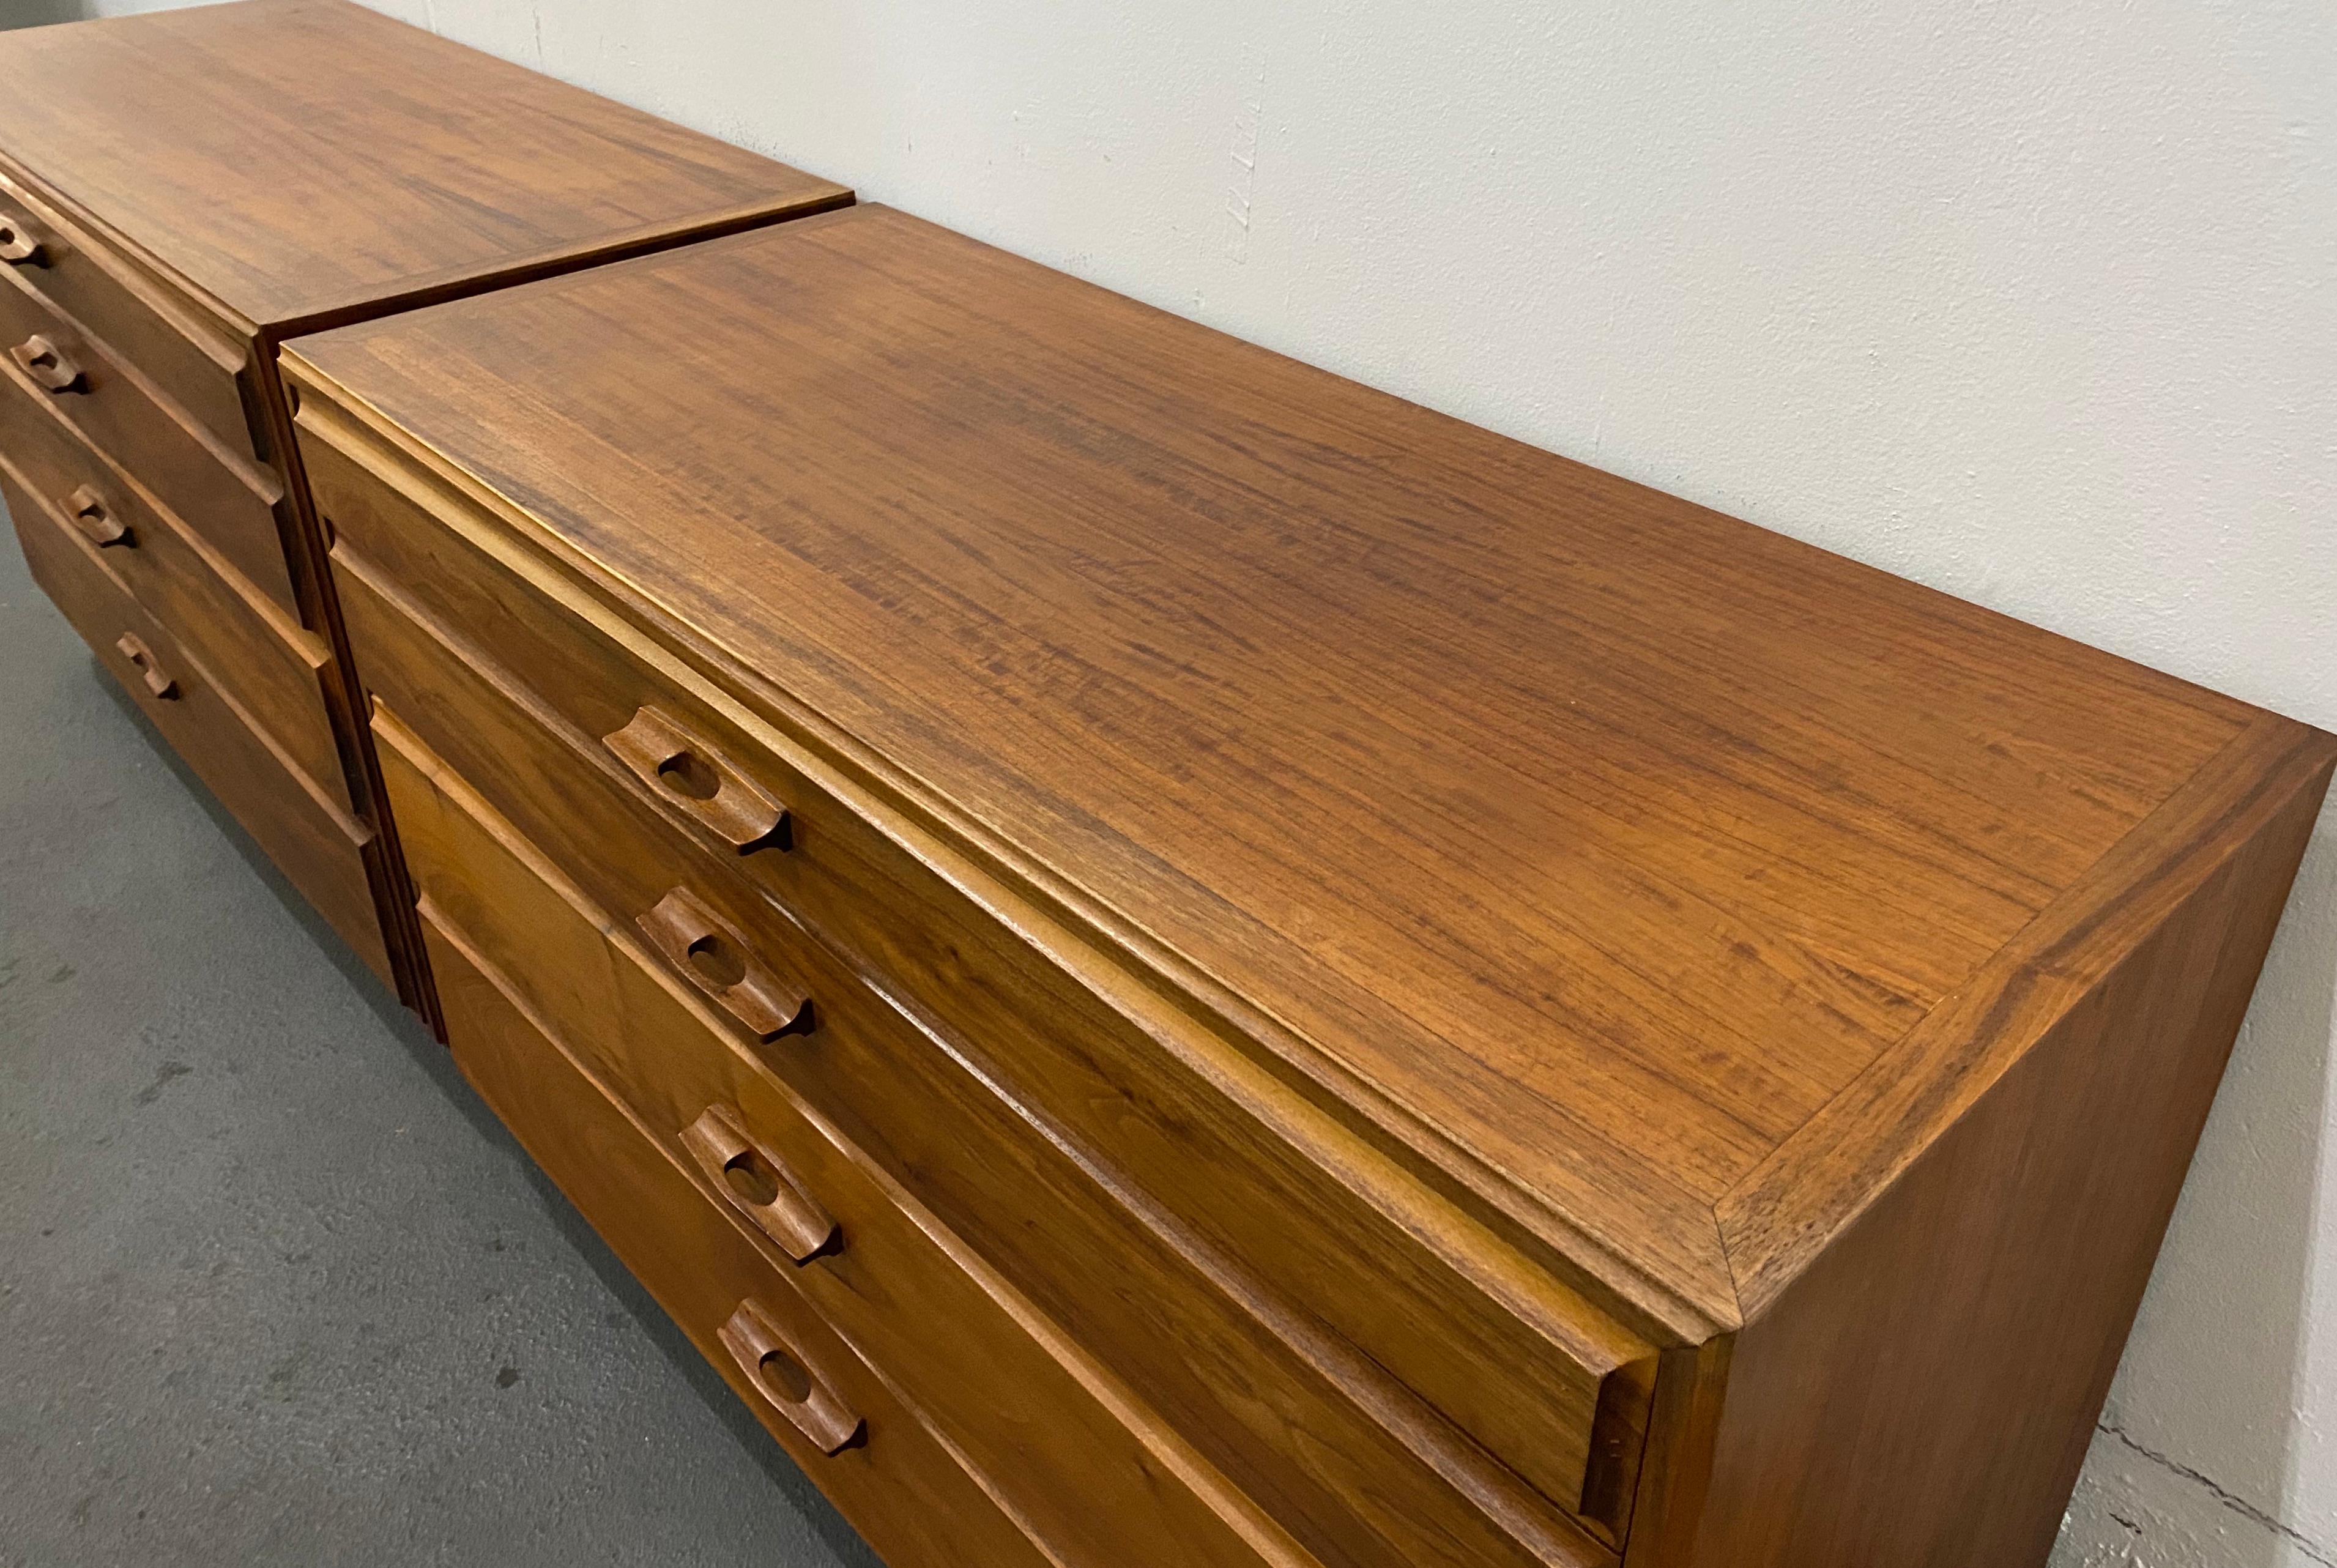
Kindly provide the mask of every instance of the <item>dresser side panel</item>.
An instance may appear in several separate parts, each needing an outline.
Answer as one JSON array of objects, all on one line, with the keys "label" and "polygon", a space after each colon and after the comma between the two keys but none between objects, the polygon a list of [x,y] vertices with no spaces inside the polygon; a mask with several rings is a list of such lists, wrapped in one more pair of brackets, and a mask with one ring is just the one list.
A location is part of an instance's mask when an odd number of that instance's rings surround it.
[{"label": "dresser side panel", "polygon": [[1873,1568],[1979,1563],[2011,1568],[2045,1563],[2330,777],[2330,739],[2293,726],[2298,740],[2254,821],[2156,928],[2130,949],[1737,1337],[1693,1549],[1629,1557],[1633,1568]]}]

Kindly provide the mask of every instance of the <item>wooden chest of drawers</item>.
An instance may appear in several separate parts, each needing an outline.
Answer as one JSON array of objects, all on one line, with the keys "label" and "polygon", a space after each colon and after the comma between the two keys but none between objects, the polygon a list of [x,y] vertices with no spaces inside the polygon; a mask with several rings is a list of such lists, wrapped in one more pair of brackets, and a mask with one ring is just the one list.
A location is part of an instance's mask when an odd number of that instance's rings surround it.
[{"label": "wooden chest of drawers", "polygon": [[287,352],[300,445],[456,1059],[812,1475],[895,1562],[1846,1568],[2042,1562],[2332,763],[2321,733],[1281,359],[883,210],[858,207],[305,338]]},{"label": "wooden chest of drawers", "polygon": [[[370,747],[347,683],[337,616],[289,429],[276,352],[284,337],[849,201],[844,189],[456,46],[340,0],[257,0],[0,35],[0,483],[37,577],[190,764],[376,971],[427,1011],[410,899],[376,808]],[[181,678],[151,680],[157,662]]]}]

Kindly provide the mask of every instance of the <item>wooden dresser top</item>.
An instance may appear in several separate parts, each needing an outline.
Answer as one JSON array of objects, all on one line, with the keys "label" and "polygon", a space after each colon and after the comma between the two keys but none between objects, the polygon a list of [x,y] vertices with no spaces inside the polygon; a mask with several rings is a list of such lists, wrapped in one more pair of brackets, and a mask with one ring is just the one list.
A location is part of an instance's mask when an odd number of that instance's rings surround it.
[{"label": "wooden dresser top", "polygon": [[964,841],[1091,919],[1131,962],[1237,1023],[1247,1044],[1472,1191],[1722,1323],[1776,1289],[2123,954],[2267,803],[2328,763],[2326,736],[1961,602],[1367,389],[886,210],[863,207],[304,339],[294,369],[431,462],[500,495],[520,524],[746,700],[963,833]]},{"label": "wooden dresser top", "polygon": [[0,152],[196,290],[257,327],[317,325],[376,311],[386,302],[534,271],[675,231],[719,231],[763,213],[811,209],[848,200],[846,189],[339,0],[249,0],[0,34]]}]

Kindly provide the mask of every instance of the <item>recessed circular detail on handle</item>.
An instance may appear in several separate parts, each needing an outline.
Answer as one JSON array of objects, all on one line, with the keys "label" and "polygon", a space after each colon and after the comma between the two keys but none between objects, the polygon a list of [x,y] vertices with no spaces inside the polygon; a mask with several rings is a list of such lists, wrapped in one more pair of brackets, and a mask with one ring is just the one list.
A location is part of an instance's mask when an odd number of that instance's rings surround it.
[{"label": "recessed circular detail on handle", "polygon": [[776,1348],[765,1351],[758,1365],[758,1379],[766,1392],[777,1402],[801,1406],[809,1399],[813,1391],[811,1377],[807,1368],[787,1350]]},{"label": "recessed circular detail on handle", "polygon": [[821,1374],[776,1315],[760,1301],[749,1297],[718,1330],[718,1338],[748,1383],[768,1400],[774,1410],[827,1455],[832,1455],[866,1441],[866,1424],[848,1407],[827,1377]]},{"label": "recessed circular detail on handle", "polygon": [[624,727],[603,737],[603,744],[638,778],[653,788],[661,800],[678,808],[742,857],[765,848],[788,848],[788,815],[783,807],[717,748],[658,708],[644,705]]},{"label": "recessed circular detail on handle", "polygon": [[117,640],[116,648],[132,664],[140,670],[144,683],[151,694],[159,700],[175,700],[179,694],[177,683],[160,665],[148,645],[137,634],[125,632]]},{"label": "recessed circular detail on handle", "polygon": [[716,797],[721,787],[720,776],[693,752],[685,750],[678,751],[657,765],[655,777],[670,792],[696,801],[709,801]]},{"label": "recessed circular detail on handle", "polygon": [[739,985],[747,976],[746,962],[738,950],[719,933],[708,933],[689,943],[686,950],[691,967],[713,987],[726,991]]},{"label": "recessed circular detail on handle", "polygon": [[87,391],[86,377],[79,363],[44,335],[36,333],[9,350],[11,357],[36,383],[54,393]]},{"label": "recessed circular detail on handle", "polygon": [[63,507],[78,531],[101,548],[113,546],[134,547],[135,540],[132,531],[115,517],[104,497],[91,485],[84,485],[78,487],[64,499]]},{"label": "recessed circular detail on handle", "polygon": [[30,224],[12,215],[0,214],[0,260],[15,265],[47,266],[49,259],[45,241]]},{"label": "recessed circular detail on handle", "polygon": [[755,1150],[748,1149],[735,1155],[722,1166],[725,1182],[730,1192],[742,1203],[751,1208],[766,1207],[775,1201],[779,1193],[779,1181]]},{"label": "recessed circular detail on handle", "polygon": [[723,1198],[778,1245],[798,1267],[841,1250],[844,1240],[840,1225],[812,1195],[783,1159],[748,1132],[741,1115],[730,1105],[719,1104],[709,1107],[680,1134],[684,1147]]},{"label": "recessed circular detail on handle", "polygon": [[784,980],[756,955],[745,938],[691,890],[677,887],[635,922],[655,950],[711,1000],[752,1032],[756,1039],[766,1044],[787,1034],[809,1034],[814,1023],[809,996],[797,986]]}]

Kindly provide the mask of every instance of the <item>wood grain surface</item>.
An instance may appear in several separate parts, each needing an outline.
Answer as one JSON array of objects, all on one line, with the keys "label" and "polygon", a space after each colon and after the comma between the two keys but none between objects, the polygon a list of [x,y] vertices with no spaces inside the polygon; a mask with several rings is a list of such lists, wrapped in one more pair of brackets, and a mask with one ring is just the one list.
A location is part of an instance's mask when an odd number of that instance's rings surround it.
[{"label": "wood grain surface", "polygon": [[[1913,1054],[1967,1049],[1984,1061],[1961,1104],[1941,1108],[1893,1090],[1894,1115],[1933,1117],[1921,1154],[1824,1250],[1770,1253],[1748,1279],[1749,1327],[1736,1338],[1706,1496],[1688,1549],[1633,1553],[1630,1568],[1867,1568],[1871,1565],[2033,1565],[2046,1563],[2332,769],[2327,738],[2269,715],[2163,810],[2185,849],[2155,867],[2109,917],[2072,929],[2047,920],[2018,946],[2026,974],[1982,1019],[1956,1009],[1902,1048]],[[1839,1163],[1860,1146],[1827,1133],[1819,1158],[1843,1187]],[[1950,1075],[1908,1064],[1889,1075],[1898,1084],[1947,1082]]]},{"label": "wood grain surface", "polygon": [[[515,995],[510,982],[455,928],[425,904],[420,912],[444,999],[455,1062],[526,1149],[800,1466],[894,1568],[955,1568],[970,1563],[1005,1568],[1066,1568],[1066,1559],[1038,1540],[1002,1504],[992,1483],[930,1428],[910,1396],[862,1360],[800,1298],[792,1285]],[[798,1430],[776,1394],[726,1350],[719,1331],[749,1301],[782,1328],[801,1370],[834,1391],[864,1426],[858,1439],[831,1454]]]},{"label": "wood grain surface", "polygon": [[73,25],[20,30],[0,36],[0,149],[170,276],[245,323],[286,331],[530,272],[849,201],[844,188],[339,0],[249,0]]},{"label": "wood grain surface", "polygon": [[[236,700],[231,687],[194,657],[139,603],[102,557],[45,500],[28,489],[15,466],[0,457],[0,486],[34,577],[164,740],[237,819],[285,876],[386,984],[392,975],[369,887],[366,854],[374,848],[371,828],[353,819],[288,757]],[[166,689],[159,693],[148,676],[156,675]]]},{"label": "wood grain surface", "polygon": [[[1560,1357],[1600,1347],[1595,1338],[1554,1348],[1446,1276],[1442,1298],[1423,1298],[1435,1279],[1355,1220],[1354,1194],[1292,1194],[1269,1186],[1271,1164],[1209,1158],[1221,1138],[1204,1104],[1162,1100],[1109,1063],[1034,1080],[1021,1034],[1043,1028],[1051,1000],[1012,976],[996,985],[1006,1022],[970,1038],[903,996],[904,965],[841,957],[831,922],[819,932],[721,876],[722,865],[640,802],[625,769],[509,678],[474,660],[357,548],[354,531],[334,553],[353,642],[365,650],[378,710],[398,713],[467,788],[486,798],[604,911],[638,911],[683,883],[753,936],[755,952],[813,994],[815,1029],[755,1053],[895,1171],[1326,1562],[1443,1564],[1598,1563],[1607,1555],[1545,1499],[1581,1494],[1594,1408]],[[913,926],[919,905],[871,899],[885,867],[857,858],[840,863],[827,812],[812,808],[802,847],[757,857],[805,868],[804,887],[841,892],[865,906],[858,926]],[[1247,1213],[1259,1245],[1243,1259],[1191,1217],[1224,1205],[1219,1188]],[[988,954],[958,927],[956,991],[992,991],[966,978]],[[1484,1452],[1513,1453],[1550,1490],[1540,1498]],[[1363,1353],[1309,1316],[1342,1307]],[[449,859],[425,837],[412,854],[417,876]],[[386,769],[403,732],[376,714]],[[400,807],[401,837],[429,833]],[[1605,1381],[1644,1390],[1625,1366]],[[1322,1263],[1352,1251],[1363,1268]],[[438,899],[461,884],[440,875]]]},{"label": "wood grain surface", "polygon": [[2038,921],[2082,927],[2181,851],[2157,811],[2252,723],[2245,706],[1784,538],[1325,375],[888,211],[860,208],[305,340],[300,373],[490,505],[695,669],[1102,943],[1333,1115],[1495,1216],[1729,1326],[1741,1320],[1730,1194],[1760,1190],[1763,1234],[1824,1238],[1891,1181],[1935,1126],[1853,1102],[1862,1157],[1813,1167],[1779,1152],[1877,1066],[1951,1102],[1971,1058],[1903,1048],[1945,1004],[1985,1007],[2019,973],[2001,955]]},{"label": "wood grain surface", "polygon": [[[1155,1561],[1210,1568],[1319,1568],[1248,1500],[825,1120],[738,1046],[622,934],[621,924],[554,880],[559,874],[383,707],[373,721],[416,882],[439,917],[458,926],[513,990],[667,1150],[684,1152],[684,1130],[718,1107],[824,1210],[820,1245],[802,1256],[774,1247],[803,1297],[868,1358],[915,1391],[934,1425],[983,1471],[1057,1550],[1076,1562]],[[738,1201],[741,1189],[719,1175],[700,1182],[716,1201]]]},{"label": "wood grain surface", "polygon": [[68,514],[89,510],[119,534],[101,550],[107,565],[139,601],[202,662],[230,681],[240,703],[317,787],[345,808],[352,808],[326,701],[328,686],[339,682],[320,638],[300,627],[279,603],[262,594],[203,538],[146,493],[137,481],[88,445],[44,395],[9,367],[0,365],[0,446],[33,493]]},{"label": "wood grain surface", "polygon": [[258,456],[238,378],[247,367],[249,348],[172,299],[158,284],[93,239],[20,182],[0,170],[0,226],[20,241],[6,251],[10,269],[29,281],[62,312],[78,321],[144,374],[196,420],[241,457]]},{"label": "wood grain surface", "polygon": [[144,485],[234,562],[251,580],[274,593],[289,579],[276,508],[284,489],[280,476],[227,446],[213,432],[183,416],[165,393],[85,325],[64,314],[38,289],[39,278],[12,271],[0,278],[0,342],[18,346],[35,335],[52,344],[78,374],[70,388],[47,392],[53,407],[89,441],[136,475]]}]

